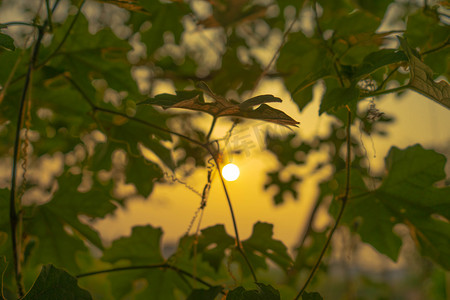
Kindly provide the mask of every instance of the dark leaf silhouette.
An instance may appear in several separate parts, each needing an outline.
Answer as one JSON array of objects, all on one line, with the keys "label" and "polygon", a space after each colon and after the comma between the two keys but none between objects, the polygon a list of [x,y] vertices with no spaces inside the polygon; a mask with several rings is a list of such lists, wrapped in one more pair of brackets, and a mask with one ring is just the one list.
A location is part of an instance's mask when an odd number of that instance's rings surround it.
[{"label": "dark leaf silhouette", "polygon": [[[282,102],[281,99],[272,95],[261,95],[248,99],[241,103],[235,103],[231,101],[213,93],[205,83],[201,82],[198,86],[202,91],[197,90],[189,91],[177,91],[176,95],[168,94],[161,94],[140,103],[161,106],[166,109],[169,108],[180,108],[204,112],[208,113],[215,117],[229,116],[246,118],[262,120],[275,123],[280,125],[291,126],[297,126],[299,123],[283,112],[264,103],[277,102]],[[206,102],[203,95],[203,91],[215,100],[212,102]],[[259,105],[256,109],[253,108]]]}]

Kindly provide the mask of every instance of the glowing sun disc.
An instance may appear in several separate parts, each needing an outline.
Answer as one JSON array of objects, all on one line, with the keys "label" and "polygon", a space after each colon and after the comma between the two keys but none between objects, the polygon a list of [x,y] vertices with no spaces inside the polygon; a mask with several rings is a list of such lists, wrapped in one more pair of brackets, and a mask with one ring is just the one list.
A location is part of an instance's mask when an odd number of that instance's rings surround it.
[{"label": "glowing sun disc", "polygon": [[222,174],[224,178],[228,181],[234,181],[239,177],[240,173],[240,171],[237,165],[231,163],[226,165],[222,168]]}]

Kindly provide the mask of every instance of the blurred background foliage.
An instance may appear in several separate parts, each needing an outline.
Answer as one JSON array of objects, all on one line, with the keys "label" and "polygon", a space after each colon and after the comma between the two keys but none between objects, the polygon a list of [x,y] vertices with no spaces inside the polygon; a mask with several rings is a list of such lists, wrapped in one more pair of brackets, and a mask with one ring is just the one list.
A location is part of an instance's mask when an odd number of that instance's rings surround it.
[{"label": "blurred background foliage", "polygon": [[[394,117],[378,111],[375,100],[377,95],[405,92],[409,87],[440,104],[444,110],[449,108],[450,35],[448,1],[364,0],[215,0],[207,1],[85,0],[2,1],[0,5],[0,158],[2,167],[0,213],[0,252],[7,264],[2,263],[4,298],[13,299],[16,293],[10,225],[11,170],[16,131],[21,130],[15,199],[18,217],[19,263],[22,269],[24,287],[27,292],[40,275],[28,297],[35,300],[44,285],[54,283],[51,278],[59,278],[74,291],[73,299],[90,299],[84,288],[96,299],[218,299],[229,290],[228,299],[279,299],[294,299],[315,262],[333,222],[320,227],[314,225],[318,212],[328,211],[333,219],[338,213],[345,180],[345,149],[349,143],[352,150],[350,199],[342,220],[342,224],[308,290],[319,291],[324,299],[449,299],[450,193],[443,155],[416,145],[405,149],[391,148],[383,172],[371,170],[361,136],[386,136]],[[237,104],[257,95],[257,90],[275,79],[290,93],[297,114],[305,109],[318,95],[321,104],[318,113],[330,116],[323,134],[306,140],[295,129],[282,136],[263,131],[264,147],[278,160],[278,167],[267,174],[264,190],[275,190],[272,203],[282,206],[287,199],[299,199],[299,185],[308,178],[326,170],[331,170],[318,184],[319,190],[302,235],[293,251],[274,238],[272,224],[260,222],[254,225],[252,235],[241,244],[262,283],[255,285],[245,262],[236,249],[234,238],[219,224],[182,237],[173,253],[162,253],[162,229],[149,226],[135,226],[130,236],[120,238],[107,245],[92,224],[119,209],[135,194],[150,198],[156,182],[178,183],[198,169],[213,170],[210,155],[201,145],[209,141],[211,124],[199,111],[167,110],[140,103],[162,93],[196,89],[196,83],[204,81],[214,93]],[[367,250],[368,244],[386,257],[380,265],[350,262],[346,252],[361,253]],[[231,117],[223,139],[214,133],[219,152],[223,152],[234,129],[254,121]],[[78,288],[73,276],[96,270],[135,265],[155,265],[151,268],[80,277]],[[345,130],[348,110],[352,112],[351,124],[357,129],[347,141]],[[325,160],[314,162],[310,158],[317,153],[327,153]],[[399,259],[401,248],[404,264],[399,268],[389,266]],[[295,167],[307,167],[307,171],[295,172]]]}]

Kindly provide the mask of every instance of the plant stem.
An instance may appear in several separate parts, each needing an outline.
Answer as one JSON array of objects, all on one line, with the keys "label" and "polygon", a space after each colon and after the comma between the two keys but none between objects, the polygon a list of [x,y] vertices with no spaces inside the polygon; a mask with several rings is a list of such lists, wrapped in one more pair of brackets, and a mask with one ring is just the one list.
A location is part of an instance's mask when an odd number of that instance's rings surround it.
[{"label": "plant stem", "polygon": [[255,272],[248,258],[245,253],[241,243],[238,231],[238,228],[234,212],[229,194],[223,177],[220,171],[220,167],[219,162],[214,154],[210,150],[210,154],[212,155],[218,170],[218,171],[221,181],[227,200],[232,219],[236,240],[236,245],[238,252],[240,252],[249,268],[250,271],[255,282],[258,282]]},{"label": "plant stem", "polygon": [[186,271],[171,265],[167,263],[160,263],[162,264],[148,265],[131,266],[125,267],[121,267],[96,271],[84,273],[77,275],[76,278],[81,278],[100,274],[131,270],[148,269],[153,269],[157,268],[162,269],[170,269],[174,271],[189,277],[197,281],[210,288],[214,286]]},{"label": "plant stem", "polygon": [[128,115],[124,113],[119,112],[104,108],[98,106],[94,104],[94,103],[74,80],[68,76],[64,76],[81,95],[85,100],[91,107],[94,112],[99,111],[111,114],[120,116],[125,118],[142,124],[157,130],[160,131],[175,135],[192,143],[202,147],[208,149],[204,144],[187,136],[170,130],[151,123]]},{"label": "plant stem", "polygon": [[213,119],[210,129],[206,137],[206,141],[208,144],[211,135],[212,133],[217,120],[217,119],[214,115]]},{"label": "plant stem", "polygon": [[402,86],[386,90],[376,91],[372,93],[368,93],[361,96],[360,99],[364,99],[365,98],[377,96],[386,94],[393,93],[404,90],[410,87],[409,85],[406,85]]},{"label": "plant stem", "polygon": [[23,22],[8,22],[6,23],[0,23],[3,25],[9,26],[20,25],[32,27],[39,28],[42,26],[36,24]]},{"label": "plant stem", "polygon": [[63,38],[54,51],[42,62],[36,67],[39,68],[45,65],[49,60],[55,56],[55,55],[61,48],[69,36],[72,29],[76,22],[78,18],[81,13],[81,10],[86,0],[83,0],[79,7],[77,12],[73,19],[71,24],[70,24],[68,29],[65,34]]},{"label": "plant stem", "polygon": [[19,158],[20,140],[20,134],[22,126],[25,109],[25,102],[31,82],[31,75],[33,70],[34,70],[40,47],[41,42],[45,32],[44,31],[43,27],[38,27],[38,36],[34,46],[31,58],[25,78],[25,82],[20,102],[18,118],[16,126],[16,131],[14,143],[13,160],[11,177],[10,200],[10,206],[9,210],[11,233],[12,247],[14,266],[16,284],[19,298],[23,297],[24,293],[24,288],[22,284],[21,266],[20,262],[21,240],[18,234],[17,226],[21,223],[21,214],[17,212],[21,210],[20,200],[16,201],[16,188],[17,166]]},{"label": "plant stem", "polygon": [[324,255],[339,224],[344,212],[349,195],[350,191],[350,177],[351,155],[351,123],[352,115],[350,110],[348,110],[347,138],[346,144],[347,144],[346,169],[346,181],[345,192],[341,199],[342,204],[334,225],[330,232],[328,237],[315,264],[308,277],[306,281],[300,291],[294,299],[299,300],[302,295],[313,278],[315,274],[319,267]]}]

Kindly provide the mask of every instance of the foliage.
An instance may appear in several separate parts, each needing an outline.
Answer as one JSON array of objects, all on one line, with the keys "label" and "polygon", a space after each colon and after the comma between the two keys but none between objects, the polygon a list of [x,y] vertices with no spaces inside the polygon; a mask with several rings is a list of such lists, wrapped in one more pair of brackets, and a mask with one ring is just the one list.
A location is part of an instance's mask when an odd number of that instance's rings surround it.
[{"label": "foliage", "polygon": [[[386,135],[382,125],[393,119],[377,110],[374,97],[411,89],[436,102],[444,109],[450,109],[449,65],[449,27],[445,24],[447,3],[434,1],[366,1],[362,0],[272,1],[227,1],[55,0],[13,4],[28,20],[0,23],[0,148],[2,168],[12,171],[0,190],[0,291],[3,299],[37,299],[62,297],[66,299],[114,298],[121,299],[323,299],[319,292],[305,292],[312,288],[318,290],[328,268],[332,237],[339,225],[345,225],[364,242],[394,261],[398,260],[403,240],[395,233],[394,225],[405,224],[420,254],[433,260],[435,273],[450,269],[450,188],[445,185],[445,156],[420,145],[400,149],[393,146],[386,158],[386,169],[384,175],[374,174],[364,165],[365,151],[358,134],[352,132],[352,125],[360,126],[363,135]],[[271,94],[253,95],[270,78],[282,82],[301,112],[312,103],[314,87],[323,88],[318,115],[327,114],[333,118],[326,135],[303,142],[297,130],[283,137],[265,136],[267,148],[279,162],[279,168],[268,173],[264,189],[275,187],[274,204],[283,205],[287,191],[296,199],[300,197],[299,186],[307,178],[332,165],[333,173],[319,185],[320,191],[293,258],[282,241],[273,238],[273,224],[257,222],[249,239],[241,240],[230,199],[222,177],[218,176],[223,185],[234,227],[234,235],[227,234],[224,225],[218,224],[181,237],[175,252],[167,257],[162,252],[163,229],[150,225],[133,227],[131,234],[117,239],[107,247],[92,223],[116,212],[133,196],[151,197],[156,182],[171,178],[176,182],[184,182],[174,174],[189,174],[193,167],[206,170],[207,181],[201,194],[200,216],[206,206],[215,168],[220,169],[224,150],[236,125],[257,120],[295,129],[301,123],[275,106],[284,100]],[[303,174],[291,173],[286,181],[281,174],[293,166],[304,167],[311,155],[329,148],[329,157]],[[336,221],[322,232],[313,228],[317,211],[327,207]],[[234,123],[222,140],[213,134],[218,117],[231,119]],[[197,116],[204,113],[213,116],[212,125],[199,128],[195,124]],[[59,161],[60,169],[53,172],[41,169],[45,160]],[[131,192],[125,196],[117,190],[124,183],[132,185]],[[173,89],[159,94],[161,83],[168,83]],[[0,3],[2,9],[10,9],[11,0]],[[399,23],[406,29],[385,31]],[[279,272],[279,278],[268,278],[267,272]],[[371,104],[368,110],[361,109],[367,98]],[[182,157],[175,155],[182,148]]]}]

